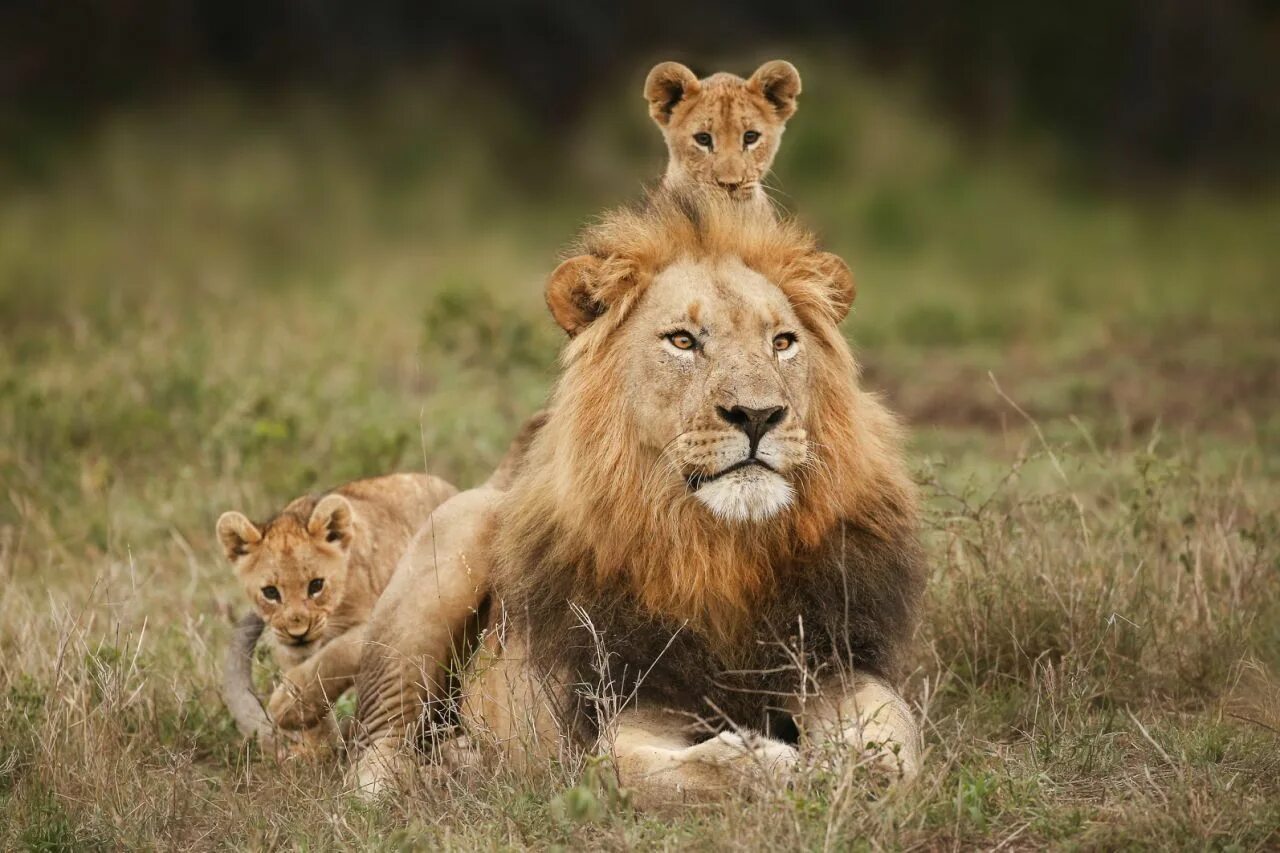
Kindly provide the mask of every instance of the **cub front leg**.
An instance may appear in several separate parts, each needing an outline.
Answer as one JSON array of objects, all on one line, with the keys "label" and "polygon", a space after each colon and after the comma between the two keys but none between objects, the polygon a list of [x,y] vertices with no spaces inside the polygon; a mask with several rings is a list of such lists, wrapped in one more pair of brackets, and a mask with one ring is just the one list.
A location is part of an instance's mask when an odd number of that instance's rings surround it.
[{"label": "cub front leg", "polygon": [[620,785],[631,790],[639,808],[650,809],[690,802],[709,802],[733,790],[786,780],[798,760],[798,752],[791,745],[753,733],[724,732],[707,740],[694,743],[688,733],[687,719],[673,713],[625,711],[618,717],[606,742],[614,758]]},{"label": "cub front leg", "polygon": [[818,696],[808,697],[795,716],[805,741],[817,745],[833,741],[841,741],[867,757],[873,765],[907,782],[918,774],[920,763],[920,733],[910,708],[902,697],[884,680],[868,673],[855,673],[852,678],[826,684]]},{"label": "cub front leg", "polygon": [[328,713],[333,702],[354,685],[367,635],[367,627],[361,624],[330,641],[312,657],[288,670],[268,702],[268,713],[276,725],[283,729],[292,730],[309,728],[319,723]]}]

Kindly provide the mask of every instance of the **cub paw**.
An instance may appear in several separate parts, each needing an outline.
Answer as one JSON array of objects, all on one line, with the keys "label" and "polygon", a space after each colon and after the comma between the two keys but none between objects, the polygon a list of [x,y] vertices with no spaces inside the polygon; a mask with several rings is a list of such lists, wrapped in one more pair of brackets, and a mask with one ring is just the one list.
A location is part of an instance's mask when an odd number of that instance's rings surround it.
[{"label": "cub paw", "polygon": [[296,730],[309,728],[315,725],[323,715],[325,709],[313,706],[305,701],[299,688],[286,679],[273,692],[268,703],[268,715],[277,727],[287,730]]}]

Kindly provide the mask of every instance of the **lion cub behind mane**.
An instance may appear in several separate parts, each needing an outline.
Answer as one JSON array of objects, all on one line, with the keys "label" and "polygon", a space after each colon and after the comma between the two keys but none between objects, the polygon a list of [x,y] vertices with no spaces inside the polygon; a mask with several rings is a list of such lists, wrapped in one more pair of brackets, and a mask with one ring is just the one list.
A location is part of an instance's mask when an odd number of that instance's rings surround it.
[{"label": "lion cub behind mane", "polygon": [[776,156],[787,122],[796,111],[802,83],[798,72],[788,61],[776,60],[764,63],[746,80],[724,71],[699,80],[689,68],[677,62],[663,62],[652,68],[645,82],[644,93],[652,118],[662,131],[669,151],[669,161],[662,185],[668,189],[692,184],[724,189],[732,198],[762,203],[766,201],[762,183]]},{"label": "lion cub behind mane", "polygon": [[[329,705],[354,683],[367,621],[376,600],[387,585],[411,537],[439,504],[456,493],[456,488],[436,477],[423,474],[396,474],[351,482],[325,494],[297,498],[266,523],[255,524],[240,512],[226,512],[218,519],[216,533],[225,553],[255,610],[241,622],[229,652],[224,680],[224,698],[242,732],[269,742],[275,727],[287,730],[307,729],[325,721]],[[269,719],[265,717],[250,682],[252,650],[261,632],[269,625],[275,660],[286,670],[268,705]]]}]

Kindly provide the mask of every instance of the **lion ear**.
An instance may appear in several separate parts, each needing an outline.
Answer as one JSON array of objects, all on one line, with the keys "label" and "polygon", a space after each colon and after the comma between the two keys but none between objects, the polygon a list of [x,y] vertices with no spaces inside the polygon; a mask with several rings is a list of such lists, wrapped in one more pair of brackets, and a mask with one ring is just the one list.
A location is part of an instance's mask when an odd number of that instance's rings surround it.
[{"label": "lion ear", "polygon": [[307,524],[307,530],[314,539],[337,545],[345,551],[350,545],[354,535],[353,511],[350,504],[345,497],[335,494],[330,494],[321,499],[314,508]]},{"label": "lion ear", "polygon": [[696,75],[688,68],[680,63],[668,61],[655,65],[648,74],[644,87],[644,95],[650,106],[650,115],[659,126],[665,126],[669,121],[675,107],[683,100],[699,91],[700,85]]},{"label": "lion ear", "polygon": [[790,63],[784,60],[774,60],[762,64],[750,77],[747,84],[749,89],[761,95],[772,104],[779,119],[786,122],[797,110],[797,99],[802,90],[800,76],[796,68]]},{"label": "lion ear", "polygon": [[606,309],[598,297],[601,270],[603,262],[593,255],[582,255],[562,262],[552,274],[546,287],[546,301],[555,320],[571,337],[577,335]]},{"label": "lion ear", "polygon": [[819,252],[815,258],[815,264],[820,278],[827,287],[827,296],[833,312],[833,319],[838,323],[843,320],[851,308],[856,296],[856,286],[852,272],[844,260],[837,255],[827,252]]},{"label": "lion ear", "polygon": [[258,528],[245,516],[238,512],[231,511],[222,514],[216,523],[216,534],[222,546],[226,558],[233,563],[245,556],[262,540],[262,535]]}]

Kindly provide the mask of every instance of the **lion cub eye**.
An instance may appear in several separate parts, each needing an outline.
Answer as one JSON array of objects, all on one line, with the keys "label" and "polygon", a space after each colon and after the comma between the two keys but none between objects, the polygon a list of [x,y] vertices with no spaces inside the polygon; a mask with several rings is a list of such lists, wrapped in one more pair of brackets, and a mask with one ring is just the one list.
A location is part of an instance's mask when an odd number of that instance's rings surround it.
[{"label": "lion cub eye", "polygon": [[700,132],[693,135],[693,138],[696,143],[701,146],[709,149],[712,147],[713,139],[711,134],[707,132]]},{"label": "lion cub eye", "polygon": [[775,336],[773,340],[773,348],[781,357],[785,358],[791,356],[796,351],[797,337],[792,333],[787,332]]},{"label": "lion cub eye", "polygon": [[748,146],[752,145],[758,141],[761,135],[758,131],[750,130],[743,134],[743,143]]},{"label": "lion cub eye", "polygon": [[668,341],[677,349],[684,351],[690,351],[696,348],[696,340],[691,334],[683,331],[676,331],[665,336]]},{"label": "lion cub eye", "polygon": [[263,595],[267,600],[275,602],[280,602],[281,598],[278,589],[274,586],[264,586],[261,591]]},{"label": "lion cub eye", "polygon": [[316,578],[310,581],[308,587],[308,594],[311,598],[316,596],[324,589],[324,579]]}]

